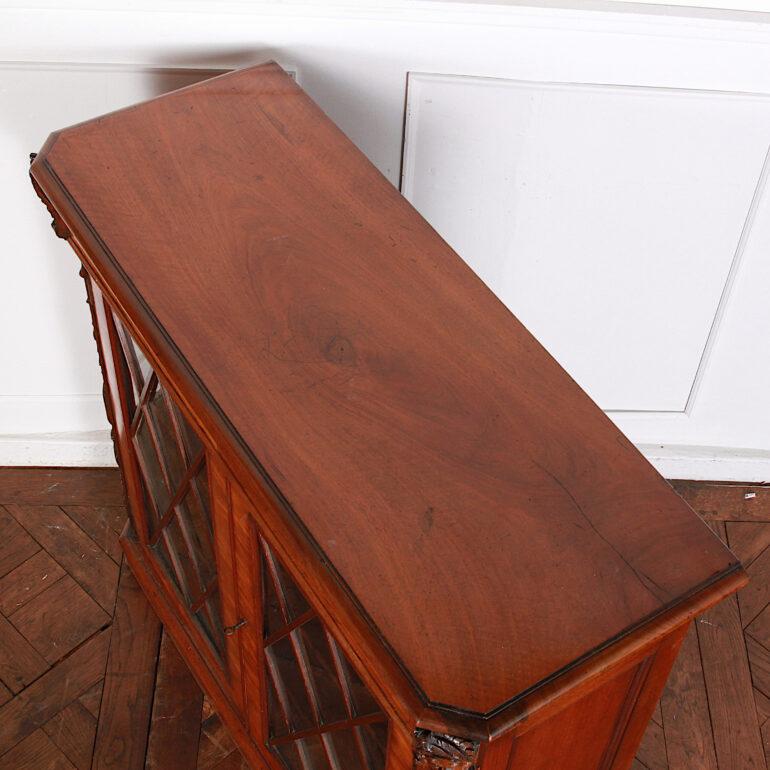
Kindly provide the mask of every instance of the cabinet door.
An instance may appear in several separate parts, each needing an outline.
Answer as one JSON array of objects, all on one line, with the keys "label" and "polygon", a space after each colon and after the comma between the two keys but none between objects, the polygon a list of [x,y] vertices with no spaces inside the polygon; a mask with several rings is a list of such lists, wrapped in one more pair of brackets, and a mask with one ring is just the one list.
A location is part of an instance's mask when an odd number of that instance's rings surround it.
[{"label": "cabinet door", "polygon": [[97,286],[86,277],[105,378],[109,386],[107,402],[111,415],[136,538],[153,573],[154,580],[194,641],[196,650],[223,683],[229,683],[232,692],[239,691],[234,681],[233,651],[226,643],[226,627],[235,621],[223,615],[217,553],[209,479],[210,451],[205,446],[189,415],[181,408],[154,370],[149,358],[105,300]]},{"label": "cabinet door", "polygon": [[228,494],[216,495],[217,500],[227,500],[233,529],[232,541],[240,616],[244,625],[239,632],[244,653],[245,704],[251,732],[263,750],[272,768],[283,770],[385,770],[390,726],[389,719],[285,564],[260,530],[260,515],[269,504],[264,499],[258,507],[232,479],[224,478]]}]

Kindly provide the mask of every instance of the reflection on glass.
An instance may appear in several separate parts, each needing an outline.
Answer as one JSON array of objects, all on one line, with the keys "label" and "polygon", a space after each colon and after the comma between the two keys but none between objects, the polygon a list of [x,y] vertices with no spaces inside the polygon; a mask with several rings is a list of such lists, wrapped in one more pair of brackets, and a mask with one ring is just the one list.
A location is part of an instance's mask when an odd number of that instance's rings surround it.
[{"label": "reflection on glass", "polygon": [[262,541],[265,657],[268,691],[266,699],[270,734],[269,745],[288,770],[331,770],[338,767],[347,770],[384,770],[388,728],[387,718],[316,615],[311,610],[304,596],[266,543]]}]

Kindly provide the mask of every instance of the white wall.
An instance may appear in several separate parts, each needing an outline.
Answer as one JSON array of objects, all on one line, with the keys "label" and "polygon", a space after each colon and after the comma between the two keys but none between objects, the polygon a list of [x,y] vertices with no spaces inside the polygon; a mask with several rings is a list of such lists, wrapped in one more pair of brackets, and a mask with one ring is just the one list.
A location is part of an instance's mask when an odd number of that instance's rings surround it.
[{"label": "white wall", "polygon": [[276,58],[394,183],[401,184],[402,142],[406,125],[403,191],[668,476],[754,480],[770,479],[770,301],[770,211],[763,170],[770,137],[770,27],[755,17],[578,9],[419,0],[353,3],[160,0],[155,2],[7,4],[0,10],[0,210],[6,213],[0,287],[0,435],[0,464],[99,464],[112,459],[100,403],[100,379],[76,260],[54,236],[26,178],[27,153],[40,147],[48,131],[194,80],[213,71]]}]

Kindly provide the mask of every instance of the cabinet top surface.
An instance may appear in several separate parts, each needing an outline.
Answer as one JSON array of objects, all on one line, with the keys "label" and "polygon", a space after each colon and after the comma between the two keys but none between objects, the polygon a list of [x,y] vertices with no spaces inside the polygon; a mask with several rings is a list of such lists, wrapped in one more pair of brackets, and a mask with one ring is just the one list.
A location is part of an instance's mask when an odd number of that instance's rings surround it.
[{"label": "cabinet top surface", "polygon": [[427,701],[468,713],[485,714],[733,569],[736,561],[609,420],[448,246],[283,71],[271,64],[226,75],[60,132],[51,139],[35,165],[50,172],[36,175],[41,186],[59,185],[60,214],[74,230],[87,230],[101,246],[93,257],[116,265],[137,302],[164,332],[239,439],[268,475]]}]

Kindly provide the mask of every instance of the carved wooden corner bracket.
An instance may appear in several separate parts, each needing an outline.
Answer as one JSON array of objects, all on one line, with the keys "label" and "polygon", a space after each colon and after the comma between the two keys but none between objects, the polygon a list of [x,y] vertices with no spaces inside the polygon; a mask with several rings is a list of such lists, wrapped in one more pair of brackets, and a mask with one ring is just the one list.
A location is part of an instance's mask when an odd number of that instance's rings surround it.
[{"label": "carved wooden corner bracket", "polygon": [[[45,194],[31,175],[30,176],[31,182],[34,189],[38,196],[45,206],[52,218],[51,225],[56,235],[61,238],[67,240],[71,237],[71,232],[61,219],[53,207]],[[35,160],[37,153],[30,153],[30,164]]]},{"label": "carved wooden corner bracket", "polygon": [[477,770],[477,763],[479,751],[479,743],[466,739],[448,735],[436,733],[421,728],[414,731],[414,770]]}]

